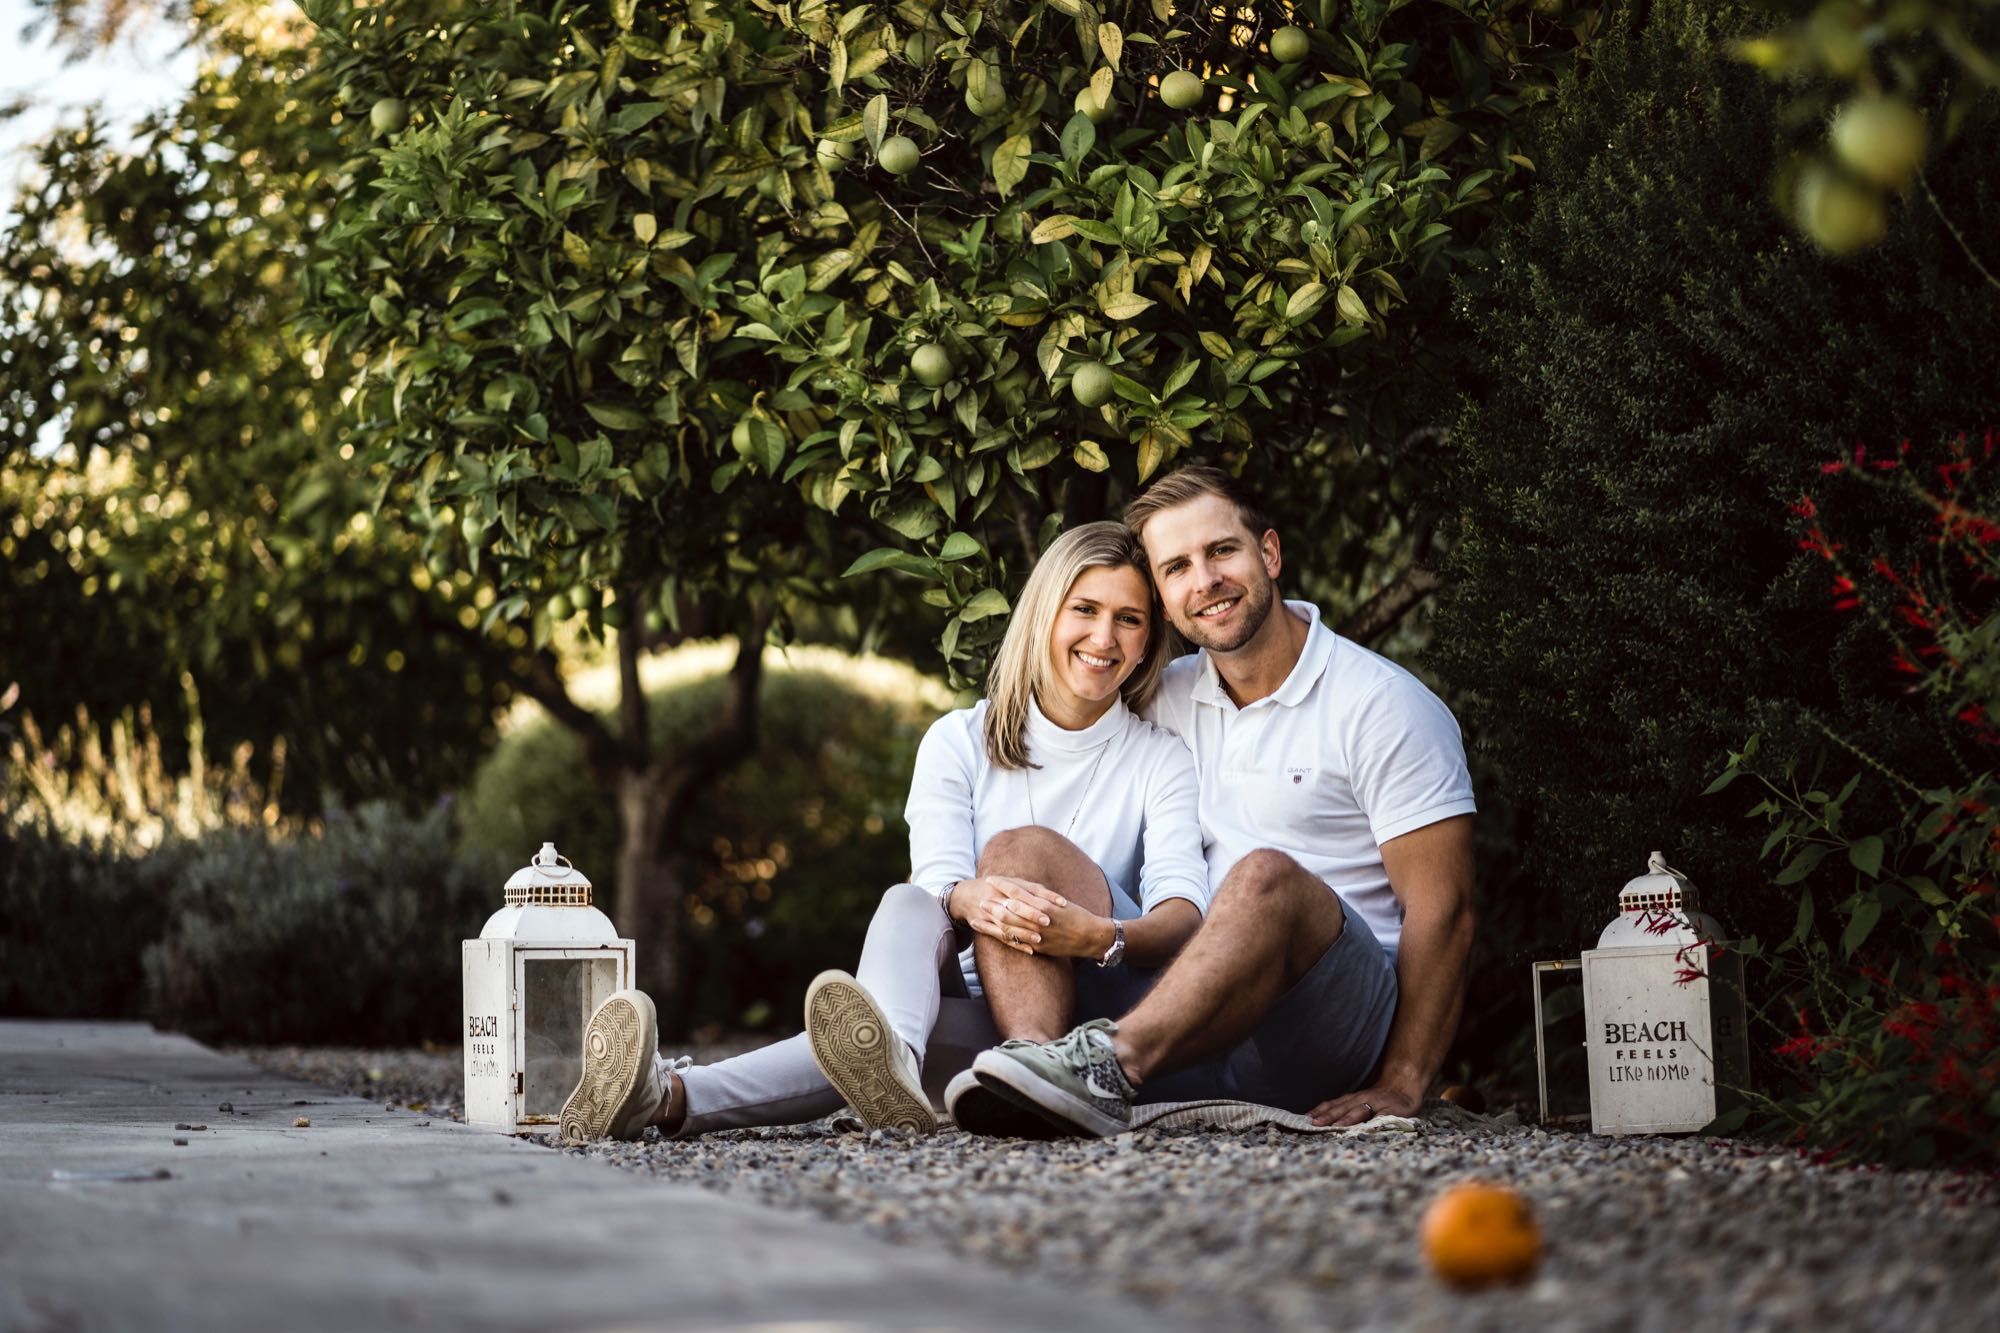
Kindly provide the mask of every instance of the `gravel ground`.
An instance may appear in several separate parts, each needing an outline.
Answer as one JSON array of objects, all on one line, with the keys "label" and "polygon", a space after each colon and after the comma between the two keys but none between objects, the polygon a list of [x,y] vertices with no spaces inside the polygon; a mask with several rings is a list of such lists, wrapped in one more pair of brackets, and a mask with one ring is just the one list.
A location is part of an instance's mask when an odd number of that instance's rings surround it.
[{"label": "gravel ground", "polygon": [[[941,1248],[974,1263],[1077,1285],[1079,1300],[1111,1288],[1206,1326],[1307,1331],[1335,1325],[1390,1329],[1777,1329],[1964,1330],[2000,1328],[2000,1180],[1952,1173],[1831,1168],[1740,1142],[1682,1137],[1612,1139],[1519,1125],[1510,1114],[1480,1120],[1440,1104],[1418,1135],[1305,1136],[1261,1128],[1242,1133],[1146,1130],[1111,1141],[1038,1144],[978,1139],[951,1130],[929,1138],[838,1131],[832,1123],[566,1150],[660,1178],[834,1219],[895,1242]],[[1546,1232],[1547,1256],[1538,1276],[1521,1288],[1464,1294],[1438,1284],[1421,1265],[1415,1230],[1424,1207],[1444,1185],[1473,1177],[1512,1184],[1530,1199]],[[400,1108],[458,1115],[459,1052],[256,1048],[237,1051],[267,1067]],[[713,1060],[742,1044],[690,1052]]]}]

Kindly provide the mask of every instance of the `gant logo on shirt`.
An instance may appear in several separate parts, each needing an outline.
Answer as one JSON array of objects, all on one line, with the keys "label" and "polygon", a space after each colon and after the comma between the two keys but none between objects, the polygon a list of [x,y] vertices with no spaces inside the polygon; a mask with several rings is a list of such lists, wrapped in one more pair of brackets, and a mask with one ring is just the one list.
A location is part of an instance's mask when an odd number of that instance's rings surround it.
[{"label": "gant logo on shirt", "polygon": [[1310,767],[1294,767],[1284,770],[1293,785],[1300,785],[1313,774],[1314,769]]}]

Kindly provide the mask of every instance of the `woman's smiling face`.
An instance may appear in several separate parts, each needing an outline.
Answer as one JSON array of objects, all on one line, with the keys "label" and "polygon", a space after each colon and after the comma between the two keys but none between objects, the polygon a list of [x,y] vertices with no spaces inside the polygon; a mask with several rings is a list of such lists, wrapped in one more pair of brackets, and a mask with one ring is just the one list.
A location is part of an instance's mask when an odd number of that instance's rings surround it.
[{"label": "woman's smiling face", "polygon": [[1099,566],[1084,571],[1071,586],[1053,625],[1050,642],[1050,696],[1038,700],[1045,715],[1060,725],[1076,730],[1088,725],[1105,712],[1145,655],[1152,617],[1150,584],[1136,568]]}]

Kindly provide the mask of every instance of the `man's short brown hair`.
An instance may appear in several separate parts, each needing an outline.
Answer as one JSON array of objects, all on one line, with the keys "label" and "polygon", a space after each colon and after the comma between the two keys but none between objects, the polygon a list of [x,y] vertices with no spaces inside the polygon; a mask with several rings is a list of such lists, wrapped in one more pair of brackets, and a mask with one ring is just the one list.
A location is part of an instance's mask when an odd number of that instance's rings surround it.
[{"label": "man's short brown hair", "polygon": [[1241,520],[1254,538],[1259,539],[1274,526],[1245,487],[1227,472],[1211,466],[1193,465],[1171,472],[1153,483],[1131,502],[1126,511],[1125,524],[1135,537],[1143,538],[1144,525],[1157,513],[1208,496],[1224,499],[1234,506]]}]

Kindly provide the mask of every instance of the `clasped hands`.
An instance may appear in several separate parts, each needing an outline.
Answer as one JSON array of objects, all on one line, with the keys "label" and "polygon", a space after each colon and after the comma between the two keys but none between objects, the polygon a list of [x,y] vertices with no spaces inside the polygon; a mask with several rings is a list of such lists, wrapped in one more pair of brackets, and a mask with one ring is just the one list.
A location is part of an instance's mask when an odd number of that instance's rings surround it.
[{"label": "clasped hands", "polygon": [[990,875],[959,881],[948,902],[948,913],[974,930],[1024,954],[1098,959],[1110,948],[1114,933],[1112,921],[1069,902],[1065,897],[1043,885],[1013,876]]}]

